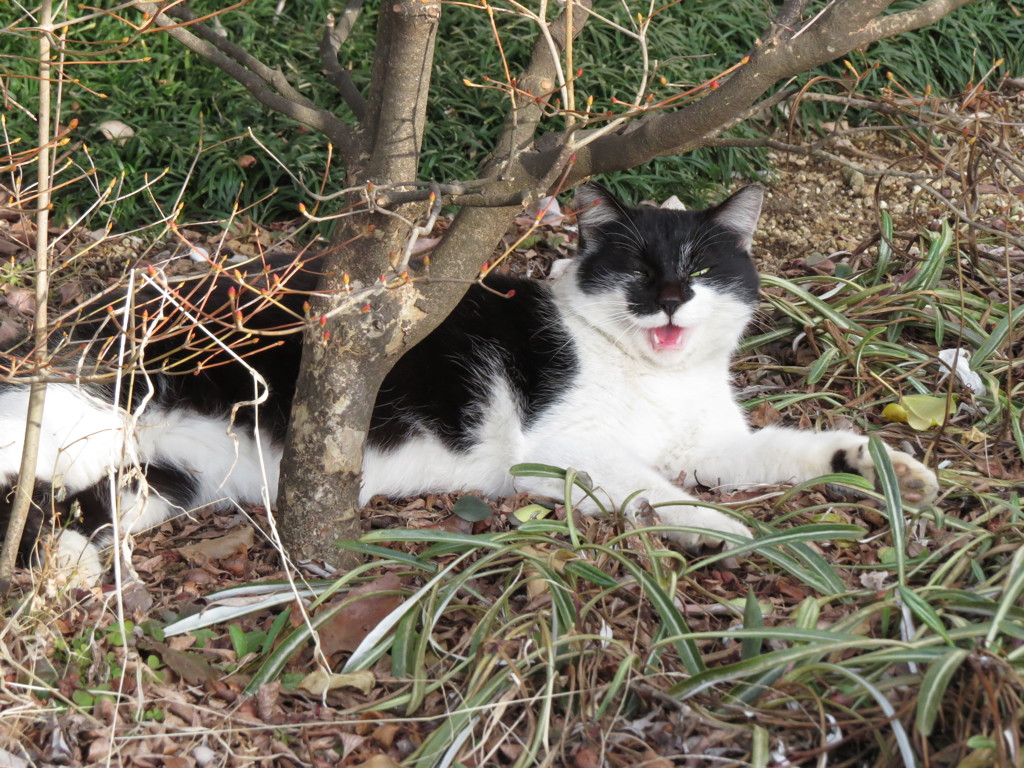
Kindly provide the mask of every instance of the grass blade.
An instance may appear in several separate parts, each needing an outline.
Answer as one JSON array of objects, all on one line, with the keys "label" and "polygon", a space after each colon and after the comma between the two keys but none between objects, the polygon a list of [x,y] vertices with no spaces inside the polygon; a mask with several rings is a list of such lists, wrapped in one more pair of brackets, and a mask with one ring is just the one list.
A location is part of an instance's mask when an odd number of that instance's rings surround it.
[{"label": "grass blade", "polygon": [[762,278],[762,283],[767,286],[775,286],[783,289],[800,299],[822,317],[831,321],[840,329],[853,332],[861,336],[865,335],[866,331],[861,325],[851,320],[820,299],[816,296],[801,288],[791,281],[774,275],[764,274]]},{"label": "grass blade", "polygon": [[902,511],[902,501],[897,477],[885,445],[878,437],[872,436],[869,440],[869,450],[884,497],[896,559],[898,585],[906,585],[906,533],[905,522]]},{"label": "grass blade", "polygon": [[907,733],[898,717],[892,704],[884,694],[866,678],[856,672],[836,664],[821,663],[818,667],[841,674],[856,682],[874,698],[888,719],[898,746],[903,763],[904,768],[916,768],[917,764],[914,751]]},{"label": "grass blade", "polygon": [[943,638],[950,645],[954,644],[941,618],[931,605],[912,590],[902,585],[897,585],[897,592],[905,605],[924,623]]},{"label": "grass blade", "polygon": [[1002,623],[1011,609],[1015,607],[1015,603],[1019,595],[1024,588],[1024,549],[1018,549],[1015,553],[1011,562],[1010,569],[996,613],[991,627],[985,638],[985,645],[991,649]]},{"label": "grass blade", "polygon": [[674,685],[668,690],[668,694],[684,700],[707,688],[729,682],[771,673],[778,668],[796,664],[831,654],[851,650],[862,650],[893,645],[892,641],[858,636],[837,636],[833,634],[830,639],[807,645],[765,653],[755,658],[741,661],[704,671]]},{"label": "grass blade", "polygon": [[918,696],[915,720],[915,728],[920,735],[926,737],[930,735],[950,681],[970,652],[964,649],[952,649],[929,665],[921,684]]},{"label": "grass blade", "polygon": [[[762,629],[764,625],[762,612],[752,589],[748,589],[744,610],[744,620],[743,627],[747,630],[753,630]],[[763,638],[752,635],[741,640],[741,659],[748,659],[753,658],[760,654],[763,644]]]},{"label": "grass blade", "polygon": [[873,282],[877,284],[882,283],[886,277],[891,259],[893,238],[893,224],[891,216],[888,211],[881,209],[880,214],[880,238]]}]

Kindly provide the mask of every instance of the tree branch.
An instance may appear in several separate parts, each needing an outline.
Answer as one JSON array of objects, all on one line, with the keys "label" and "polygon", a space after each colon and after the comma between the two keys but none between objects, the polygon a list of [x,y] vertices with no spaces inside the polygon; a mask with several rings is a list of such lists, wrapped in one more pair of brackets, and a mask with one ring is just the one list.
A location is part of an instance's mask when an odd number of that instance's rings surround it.
[{"label": "tree branch", "polygon": [[[528,66],[516,81],[519,87],[515,92],[513,106],[508,115],[492,156],[485,164],[486,173],[493,171],[495,163],[508,164],[522,148],[526,146],[534,139],[538,125],[543,115],[543,105],[532,94],[550,93],[555,89],[559,65],[555,57],[565,49],[569,37],[567,13],[563,12],[554,23],[549,25],[547,36],[539,34],[535,43]],[[573,18],[572,38],[578,37],[589,17],[589,13],[581,13]],[[590,10],[593,0],[575,0],[574,4],[584,10]],[[501,192],[506,193],[514,190],[506,189]],[[554,44],[555,50],[551,50],[550,44]]]},{"label": "tree branch", "polygon": [[[135,6],[149,15],[176,40],[238,81],[264,106],[307,125],[325,135],[338,149],[347,165],[360,155],[361,146],[346,124],[332,113],[318,107],[295,90],[281,72],[270,68],[215,32],[206,24],[196,20],[195,14],[184,5],[176,5],[165,13],[163,7],[155,3],[139,2]],[[188,23],[188,28],[174,21],[171,15]]]},{"label": "tree branch", "polygon": [[[635,167],[657,156],[688,152],[702,145],[742,114],[776,82],[821,65],[880,39],[923,26],[975,0],[927,0],[917,8],[877,19],[892,0],[836,0],[797,31],[783,34],[784,29],[792,30],[791,16],[804,5],[797,0],[790,0],[773,22],[774,33],[756,45],[746,64],[738,69],[715,90],[678,112],[652,114],[641,119],[630,128],[600,137],[578,150],[576,164],[567,182],[570,186],[593,175]],[[532,178],[542,178],[559,154],[556,148],[523,155],[523,163]],[[579,142],[585,142],[587,132],[581,132]]]},{"label": "tree branch", "polygon": [[876,19],[870,24],[867,33],[873,42],[933,24],[953,11],[975,0],[928,0],[918,8]]},{"label": "tree branch", "polygon": [[361,10],[363,0],[350,0],[342,16],[341,22],[336,25],[334,14],[328,14],[324,27],[324,32],[318,45],[326,77],[340,94],[346,104],[360,121],[364,118],[367,106],[366,101],[354,83],[349,71],[340,65],[339,51],[350,33]]},{"label": "tree branch", "polygon": [[417,178],[418,156],[424,130],[435,38],[441,12],[441,3],[416,0],[396,0],[388,13],[381,12],[367,108],[360,125],[361,132],[371,144],[367,179],[378,183],[389,183]]},{"label": "tree branch", "polygon": [[[51,91],[53,82],[59,82],[63,75],[58,64],[53,61],[53,35],[52,2],[45,0],[41,9],[39,44],[39,112],[37,141],[38,203],[36,214],[36,264],[35,309],[33,333],[35,344],[35,362],[41,370],[47,365],[49,326],[47,322],[48,297],[50,281],[49,230],[49,213],[53,180],[52,173],[51,119]],[[30,510],[35,483],[47,386],[45,382],[33,382],[30,386],[21,459],[6,532],[0,556],[0,597],[5,597],[9,589],[17,555]],[[57,69],[57,77],[53,78],[53,69]]]}]

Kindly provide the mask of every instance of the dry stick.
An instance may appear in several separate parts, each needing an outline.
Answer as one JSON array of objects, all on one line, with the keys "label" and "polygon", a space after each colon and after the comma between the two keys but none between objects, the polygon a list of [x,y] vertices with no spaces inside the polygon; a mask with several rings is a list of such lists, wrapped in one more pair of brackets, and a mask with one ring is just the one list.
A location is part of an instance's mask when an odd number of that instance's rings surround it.
[{"label": "dry stick", "polygon": [[[50,132],[51,66],[52,0],[43,0],[41,12],[39,47],[38,178],[39,191],[36,221],[36,279],[35,296],[36,304],[34,333],[36,366],[39,371],[46,365],[47,348],[48,240],[48,226],[50,195]],[[34,485],[46,388],[46,382],[42,381],[31,384],[22,457],[9,523],[0,559],[0,595],[6,595],[11,584],[16,557],[29,512]]]}]

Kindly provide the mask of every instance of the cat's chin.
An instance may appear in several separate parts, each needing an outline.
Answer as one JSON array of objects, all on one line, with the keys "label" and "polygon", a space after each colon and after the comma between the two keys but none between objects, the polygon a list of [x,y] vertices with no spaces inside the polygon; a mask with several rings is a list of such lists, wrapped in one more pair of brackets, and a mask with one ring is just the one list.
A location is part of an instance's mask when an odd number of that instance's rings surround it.
[{"label": "cat's chin", "polygon": [[657,354],[669,354],[683,350],[686,346],[691,334],[691,329],[669,324],[668,325],[647,329],[647,336],[648,342],[652,351]]}]

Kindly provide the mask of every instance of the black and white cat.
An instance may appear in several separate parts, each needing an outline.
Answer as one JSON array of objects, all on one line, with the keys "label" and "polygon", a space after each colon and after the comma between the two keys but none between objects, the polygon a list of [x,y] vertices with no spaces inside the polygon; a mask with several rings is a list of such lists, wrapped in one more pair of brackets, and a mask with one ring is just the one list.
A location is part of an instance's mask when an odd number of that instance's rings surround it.
[{"label": "black and white cat", "polygon": [[[755,309],[759,282],[749,251],[762,204],[762,189],[747,186],[713,209],[697,212],[626,207],[598,185],[586,185],[577,194],[580,248],[569,268],[549,284],[497,276],[488,279],[493,291],[474,286],[447,320],[396,365],[379,392],[364,458],[361,503],[378,494],[399,498],[431,491],[476,490],[495,497],[521,491],[559,497],[562,482],[510,476],[508,467],[525,461],[584,469],[615,506],[639,490],[667,525],[695,527],[705,534],[672,534],[685,545],[717,541],[721,532],[750,535],[743,525],[723,513],[686,503],[693,498],[671,481],[732,486],[806,480],[837,470],[875,477],[864,437],[845,432],[816,433],[782,428],[750,429],[730,384],[730,356]],[[111,538],[112,509],[119,508],[119,531],[133,534],[200,505],[233,501],[271,504],[276,497],[278,470],[300,356],[300,339],[295,334],[245,350],[244,360],[181,376],[167,375],[167,367],[194,368],[196,341],[153,339],[144,356],[163,365],[118,401],[111,385],[59,383],[48,386],[31,521],[22,549],[25,556],[53,514],[81,508],[77,520],[60,533],[57,562],[77,565],[80,583],[103,575],[99,547]],[[21,456],[28,387],[8,382],[0,391],[0,525],[4,530]],[[938,487],[933,473],[910,455],[891,450],[906,502],[920,505],[934,500]],[[116,341],[118,308],[106,320],[83,324],[64,350],[83,354]],[[283,302],[297,312],[314,284],[316,263],[291,278]],[[207,308],[229,308],[227,281],[212,276],[195,291]],[[248,365],[262,373],[270,394],[259,410],[232,407],[255,397]],[[268,329],[282,325],[282,309],[270,307],[254,317],[249,326]]]}]

